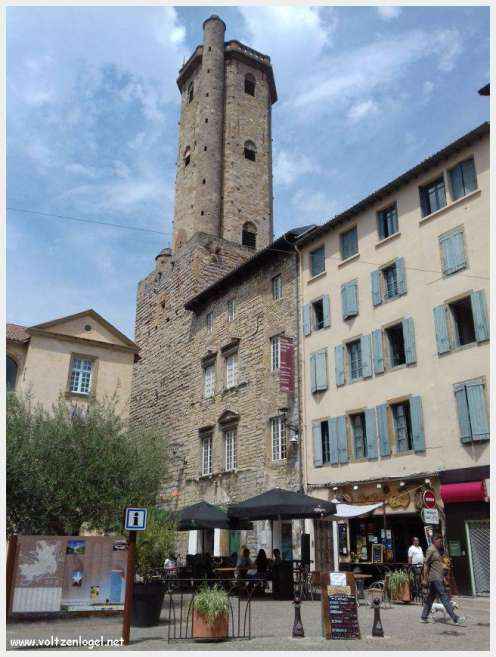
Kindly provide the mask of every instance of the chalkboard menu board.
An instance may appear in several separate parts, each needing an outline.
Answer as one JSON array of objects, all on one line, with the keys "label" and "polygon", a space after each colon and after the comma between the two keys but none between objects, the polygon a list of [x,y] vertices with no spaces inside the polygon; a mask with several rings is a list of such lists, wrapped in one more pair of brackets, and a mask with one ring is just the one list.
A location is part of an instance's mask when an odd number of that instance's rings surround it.
[{"label": "chalkboard menu board", "polygon": [[334,594],[328,595],[328,612],[330,624],[330,639],[360,639],[360,633],[358,619],[358,612],[356,599],[354,595]]}]

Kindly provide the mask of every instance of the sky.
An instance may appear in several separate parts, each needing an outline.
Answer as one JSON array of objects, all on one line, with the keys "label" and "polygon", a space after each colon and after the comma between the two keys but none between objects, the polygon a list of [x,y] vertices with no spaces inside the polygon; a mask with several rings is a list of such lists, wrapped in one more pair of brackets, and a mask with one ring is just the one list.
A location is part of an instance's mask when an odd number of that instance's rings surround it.
[{"label": "sky", "polygon": [[[274,216],[276,236],[296,225],[324,222],[489,118],[489,100],[476,92],[489,81],[489,9],[485,7],[419,7],[205,6],[193,7],[153,6],[143,7],[7,7],[6,12],[7,62],[7,321],[28,326],[92,308],[133,338],[137,282],[153,270],[155,255],[170,243],[178,130],[179,94],[176,84],[177,71],[202,39],[202,22],[213,13],[219,14],[227,24],[226,40],[236,39],[271,56],[279,99],[273,107]],[[121,229],[86,221],[120,224]]]}]

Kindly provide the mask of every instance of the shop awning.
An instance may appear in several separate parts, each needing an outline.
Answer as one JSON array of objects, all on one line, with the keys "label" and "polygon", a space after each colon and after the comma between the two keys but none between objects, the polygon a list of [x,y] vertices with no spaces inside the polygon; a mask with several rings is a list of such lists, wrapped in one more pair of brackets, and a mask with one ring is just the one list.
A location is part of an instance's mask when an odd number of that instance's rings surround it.
[{"label": "shop awning", "polygon": [[472,482],[467,482],[447,484],[442,484],[440,490],[442,500],[445,504],[454,503],[466,502],[487,501],[487,496],[484,481],[476,481]]},{"label": "shop awning", "polygon": [[379,508],[383,506],[383,502],[366,505],[351,505],[344,503],[340,503],[336,500],[332,500],[336,503],[336,512],[334,515],[335,518],[343,518],[347,519],[366,515]]}]

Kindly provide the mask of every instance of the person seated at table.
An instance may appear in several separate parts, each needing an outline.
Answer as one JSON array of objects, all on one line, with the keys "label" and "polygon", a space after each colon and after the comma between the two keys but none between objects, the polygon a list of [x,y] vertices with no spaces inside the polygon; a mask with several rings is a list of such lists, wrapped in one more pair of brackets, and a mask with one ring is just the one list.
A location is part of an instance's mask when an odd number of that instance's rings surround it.
[{"label": "person seated at table", "polygon": [[269,567],[269,563],[264,549],[260,549],[255,560],[255,564],[257,569],[257,575],[265,577],[267,573]]},{"label": "person seated at table", "polygon": [[210,553],[205,553],[201,561],[201,569],[202,577],[206,577],[211,580],[214,576],[214,564]]},{"label": "person seated at table", "polygon": [[273,557],[272,562],[273,566],[277,566],[282,563],[281,553],[279,549],[275,548],[273,551]]},{"label": "person seated at table", "polygon": [[253,566],[250,557],[250,550],[245,546],[242,550],[241,555],[238,560],[237,567],[238,573],[240,578],[245,578],[249,570],[253,570]]},{"label": "person seated at table", "polygon": [[228,563],[225,565],[237,567],[238,557],[238,556],[237,552],[233,552],[228,559]]}]

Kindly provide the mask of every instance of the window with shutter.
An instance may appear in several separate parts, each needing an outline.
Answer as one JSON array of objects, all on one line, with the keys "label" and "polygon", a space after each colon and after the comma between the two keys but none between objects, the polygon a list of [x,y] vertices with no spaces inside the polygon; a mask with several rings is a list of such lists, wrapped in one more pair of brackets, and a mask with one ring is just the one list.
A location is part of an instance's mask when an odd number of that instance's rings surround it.
[{"label": "window with shutter", "polygon": [[315,387],[316,391],[323,391],[327,390],[328,385],[327,376],[327,350],[323,350],[315,353]]},{"label": "window with shutter", "polygon": [[373,306],[377,306],[382,304],[381,281],[381,270],[375,270],[371,272],[371,284],[372,300]]},{"label": "window with shutter", "polygon": [[458,229],[457,231],[440,237],[439,239],[441,252],[441,260],[442,270],[444,275],[450,275],[465,268],[466,266],[466,261],[464,244],[463,231]]},{"label": "window with shutter", "polygon": [[358,286],[357,281],[352,281],[341,286],[342,313],[343,319],[347,319],[358,314]]},{"label": "window with shutter", "polygon": [[344,345],[337,345],[335,348],[335,371],[336,385],[339,386],[344,385],[345,381],[345,365],[344,361],[345,357],[345,350]]},{"label": "window with shutter", "polygon": [[329,441],[329,445],[330,463],[334,465],[339,463],[338,436],[337,422],[337,418],[331,418],[328,422]]},{"label": "window with shutter", "polygon": [[372,376],[372,360],[371,339],[371,335],[363,335],[360,340],[360,346],[362,366],[362,374],[363,378],[368,378]]},{"label": "window with shutter", "polygon": [[347,463],[349,459],[348,450],[348,444],[346,428],[346,416],[342,415],[337,418],[337,425],[338,447],[338,459],[340,464]]},{"label": "window with shutter", "polygon": [[372,342],[373,360],[374,374],[379,374],[384,372],[383,342],[381,329],[377,329],[372,331]]},{"label": "window with shutter", "polygon": [[376,459],[378,456],[377,439],[377,435],[376,412],[374,407],[370,409],[366,409],[364,416],[365,416],[366,439],[367,447],[367,459]]},{"label": "window with shutter", "polygon": [[404,343],[405,358],[406,364],[410,365],[416,363],[417,358],[416,355],[416,348],[415,337],[414,322],[413,318],[409,317],[410,318],[405,318],[402,322],[402,327]]},{"label": "window with shutter", "polygon": [[311,277],[314,277],[325,271],[325,249],[323,245],[310,253],[310,271]]},{"label": "window with shutter", "polygon": [[411,441],[413,450],[417,453],[425,451],[425,440],[423,422],[423,415],[421,397],[417,395],[410,397],[411,437],[412,435]]},{"label": "window with shutter", "polygon": [[410,412],[410,406],[408,402],[400,402],[391,406],[392,409],[393,419],[396,441],[397,452],[401,453],[412,449],[412,436]]},{"label": "window with shutter", "polygon": [[390,456],[391,452],[389,435],[388,412],[388,404],[383,404],[376,407],[380,452],[381,457],[385,457]]},{"label": "window with shutter", "polygon": [[390,367],[397,367],[406,363],[404,333],[402,323],[398,323],[385,329],[387,340],[389,347],[389,359]]},{"label": "window with shutter", "polygon": [[475,337],[478,343],[489,339],[489,326],[487,314],[485,294],[484,290],[481,290],[472,292],[470,298],[474,324]]},{"label": "window with shutter", "polygon": [[446,198],[444,178],[445,177],[441,176],[438,179],[427,185],[420,187],[420,194],[422,213],[424,217],[429,215],[446,206]]},{"label": "window with shutter", "polygon": [[317,422],[312,424],[313,446],[313,462],[315,467],[319,467],[323,465],[322,442],[321,426],[321,422]]},{"label": "window with shutter", "polygon": [[361,340],[356,340],[351,342],[346,345],[348,353],[349,367],[349,371],[350,381],[354,381],[362,378],[363,374],[362,363]]},{"label": "window with shutter", "polygon": [[465,443],[489,440],[490,434],[485,389],[484,383],[482,379],[474,379],[454,386],[458,418],[460,428],[461,442]]},{"label": "window with shutter", "polygon": [[350,415],[350,421],[353,437],[353,447],[355,460],[362,459],[367,457],[367,443],[365,423],[365,417],[364,413],[359,413]]},{"label": "window with shutter", "polygon": [[449,171],[453,200],[460,198],[477,189],[477,182],[475,170],[474,159],[470,158],[458,164]]},{"label": "window with shutter", "polygon": [[302,308],[303,322],[303,332],[304,336],[310,335],[311,331],[311,309],[310,304],[304,304]]},{"label": "window with shutter", "polygon": [[476,336],[473,309],[470,297],[465,297],[449,304],[448,307],[450,311],[453,328],[454,346],[461,346],[472,343],[476,341]]},{"label": "window with shutter", "polygon": [[341,257],[343,261],[349,258],[358,253],[358,245],[357,228],[356,226],[351,229],[345,232],[340,234],[340,243]]},{"label": "window with shutter", "polygon": [[379,239],[384,239],[393,235],[398,232],[398,220],[396,203],[395,204],[377,213],[377,219]]},{"label": "window with shutter", "polygon": [[439,305],[433,309],[434,320],[436,339],[438,355],[444,354],[450,350],[450,344],[448,331],[447,314],[447,308],[443,305]]},{"label": "window with shutter", "polygon": [[274,336],[270,338],[271,350],[271,371],[275,371],[279,370],[280,366],[281,342],[281,336]]},{"label": "window with shutter", "polygon": [[330,307],[329,296],[325,294],[325,296],[312,302],[313,330],[317,331],[330,326]]}]

